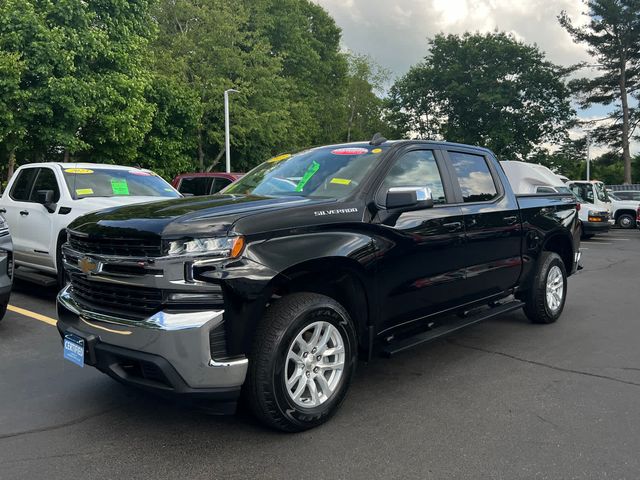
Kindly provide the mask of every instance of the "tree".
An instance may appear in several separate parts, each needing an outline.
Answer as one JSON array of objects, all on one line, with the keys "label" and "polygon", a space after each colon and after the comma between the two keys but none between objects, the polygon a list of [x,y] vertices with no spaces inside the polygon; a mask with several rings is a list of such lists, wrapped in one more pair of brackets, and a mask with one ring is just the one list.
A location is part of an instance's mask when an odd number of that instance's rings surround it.
[{"label": "tree", "polygon": [[25,67],[18,54],[0,51],[0,145],[4,145],[7,157],[6,179],[13,174],[15,163],[15,150],[24,137],[26,127],[25,123],[26,119],[22,114],[26,108],[24,100],[26,99],[25,94],[21,91],[20,86]]},{"label": "tree", "polygon": [[273,149],[281,146],[289,130],[294,130],[289,111],[286,80],[280,75],[282,67],[281,59],[273,53],[268,41],[251,29],[249,10],[241,3],[228,0],[213,0],[206,2],[187,0],[162,0],[155,9],[154,15],[158,22],[160,32],[153,46],[156,74],[182,86],[182,93],[198,116],[195,137],[197,167],[202,170],[220,156],[224,148],[224,126],[223,93],[226,89],[235,88],[240,92],[231,99],[232,165],[234,169],[245,169],[270,156]]},{"label": "tree", "polygon": [[147,40],[153,33],[153,23],[148,11],[148,0],[106,0],[87,2],[80,0],[58,0],[54,2],[39,0],[5,0],[0,5],[0,51],[4,56],[13,55],[22,67],[18,89],[20,101],[12,100],[13,121],[21,125],[19,130],[14,129],[11,138],[2,140],[5,150],[19,153],[22,161],[48,159],[60,156],[99,161],[127,161],[135,156],[149,126],[154,107],[146,102],[144,95],[149,79],[145,64]]},{"label": "tree", "polygon": [[373,133],[386,129],[383,119],[383,100],[377,95],[383,91],[385,84],[390,77],[390,71],[381,67],[369,55],[352,54],[348,56],[349,64],[346,96],[347,114],[347,128],[346,139],[349,143],[352,139],[363,139],[371,137]]},{"label": "tree", "polygon": [[585,178],[587,149],[586,146],[586,137],[572,139],[567,135],[562,141],[559,148],[553,151],[543,147],[536,148],[527,158],[527,162],[541,164],[549,168],[557,174],[565,176],[572,180]]},{"label": "tree", "polygon": [[[581,107],[587,108],[594,104],[616,105],[608,117],[609,123],[595,129],[595,139],[601,143],[609,143],[621,149],[624,166],[624,183],[632,183],[631,166],[630,140],[640,120],[637,103],[640,86],[640,0],[589,0],[585,2],[588,8],[589,22],[585,27],[575,26],[564,10],[559,17],[560,23],[571,35],[576,42],[587,44],[588,51],[597,61],[596,70],[601,74],[593,78],[585,78],[574,81],[571,86],[578,94]],[[635,97],[635,107],[631,106],[629,101]]]},{"label": "tree", "polygon": [[563,78],[570,72],[546,60],[543,53],[535,46],[527,45],[504,33],[495,32],[490,34],[436,35],[430,42],[429,51],[423,62],[415,66],[393,86],[390,92],[390,104],[393,122],[401,128],[406,136],[440,137],[448,140],[487,146],[506,159],[524,158],[540,143],[557,141],[562,138],[574,113],[570,106],[569,92]]}]

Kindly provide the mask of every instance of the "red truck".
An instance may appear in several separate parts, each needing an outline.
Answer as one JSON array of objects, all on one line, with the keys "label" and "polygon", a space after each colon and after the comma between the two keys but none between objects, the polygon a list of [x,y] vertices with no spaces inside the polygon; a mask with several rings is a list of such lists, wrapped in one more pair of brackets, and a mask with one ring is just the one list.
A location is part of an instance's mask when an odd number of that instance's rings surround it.
[{"label": "red truck", "polygon": [[198,196],[215,194],[236,180],[242,177],[242,173],[206,172],[194,173],[181,174],[175,177],[172,182],[172,186],[177,189],[180,193],[190,195]]}]

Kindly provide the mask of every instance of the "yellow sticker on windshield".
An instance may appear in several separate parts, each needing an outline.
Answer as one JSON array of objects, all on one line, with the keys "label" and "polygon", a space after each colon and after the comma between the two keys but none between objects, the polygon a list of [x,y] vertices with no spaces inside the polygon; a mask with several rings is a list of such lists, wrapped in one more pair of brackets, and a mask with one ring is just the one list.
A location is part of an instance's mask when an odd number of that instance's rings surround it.
[{"label": "yellow sticker on windshield", "polygon": [[94,171],[89,169],[77,168],[70,168],[65,170],[66,173],[79,174],[90,174],[94,173]]},{"label": "yellow sticker on windshield", "polygon": [[94,193],[94,191],[90,188],[86,188],[82,189],[76,189],[76,194],[79,195],[83,196],[84,195],[93,195]]},{"label": "yellow sticker on windshield", "polygon": [[380,148],[376,148],[372,150],[371,149],[371,153],[378,154],[376,153],[381,153],[382,151],[382,149]]},{"label": "yellow sticker on windshield", "polygon": [[274,163],[279,162],[283,160],[287,159],[291,157],[291,154],[284,154],[272,158],[267,161],[269,163]]},{"label": "yellow sticker on windshield", "polygon": [[348,179],[338,178],[332,178],[330,182],[330,183],[334,184],[345,185],[349,185],[351,182],[352,181]]}]

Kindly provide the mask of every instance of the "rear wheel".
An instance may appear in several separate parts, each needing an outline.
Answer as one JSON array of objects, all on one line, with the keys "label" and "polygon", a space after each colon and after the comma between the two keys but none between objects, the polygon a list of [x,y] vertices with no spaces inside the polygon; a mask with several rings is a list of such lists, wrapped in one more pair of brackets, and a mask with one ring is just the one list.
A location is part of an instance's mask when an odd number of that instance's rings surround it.
[{"label": "rear wheel", "polygon": [[282,298],[269,307],[255,335],[245,393],[249,404],[255,415],[265,424],[278,429],[291,432],[306,430],[324,423],[336,412],[345,397],[355,370],[357,354],[355,330],[349,315],[341,305],[329,297],[311,293],[296,293]]},{"label": "rear wheel", "polygon": [[524,312],[531,322],[536,323],[548,324],[556,321],[560,316],[563,310],[565,304],[567,291],[567,278],[566,269],[564,263],[558,254],[551,252],[543,252],[539,260],[532,288],[526,294]]},{"label": "rear wheel", "polygon": [[627,229],[635,228],[636,218],[632,214],[628,213],[624,213],[618,216],[617,223],[620,228]]}]

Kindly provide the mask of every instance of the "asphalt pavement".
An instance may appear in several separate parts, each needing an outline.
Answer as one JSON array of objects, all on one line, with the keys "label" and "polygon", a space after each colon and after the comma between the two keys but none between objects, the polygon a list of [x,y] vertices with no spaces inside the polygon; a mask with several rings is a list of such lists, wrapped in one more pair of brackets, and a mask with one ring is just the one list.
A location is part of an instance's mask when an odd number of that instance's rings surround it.
[{"label": "asphalt pavement", "polygon": [[14,307],[0,324],[0,479],[138,478],[151,479],[203,478],[346,479],[398,478],[445,479],[631,479],[640,478],[640,347],[640,287],[640,231],[615,231],[583,242],[583,270],[569,280],[569,294],[563,317],[554,325],[530,325],[520,311],[480,324],[451,337],[394,357],[360,365],[354,384],[341,410],[327,425],[295,436],[267,430],[243,412],[231,417],[215,417],[120,385],[91,367],[80,368],[63,360],[59,336],[50,318],[55,318],[55,292],[18,282],[11,303]]}]

